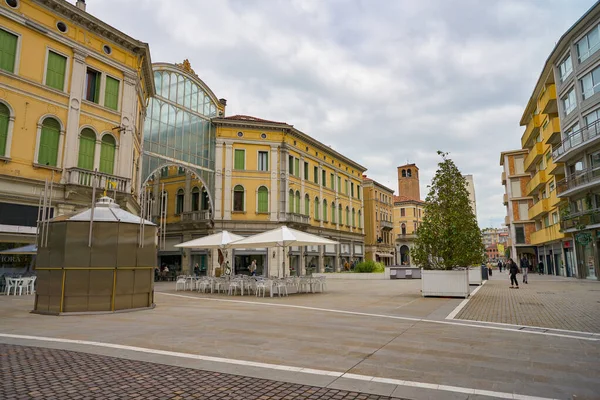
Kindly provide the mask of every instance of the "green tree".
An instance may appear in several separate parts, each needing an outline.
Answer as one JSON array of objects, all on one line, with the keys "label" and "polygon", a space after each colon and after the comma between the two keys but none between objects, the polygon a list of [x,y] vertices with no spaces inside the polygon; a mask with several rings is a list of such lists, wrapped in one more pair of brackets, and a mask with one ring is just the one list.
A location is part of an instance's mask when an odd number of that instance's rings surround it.
[{"label": "green tree", "polygon": [[414,247],[411,252],[414,262],[425,269],[435,269],[450,270],[456,267],[466,267],[483,262],[484,256],[484,248],[480,229],[470,203],[465,179],[452,160],[447,157],[448,153],[437,151],[442,158],[430,187],[425,203],[423,222],[418,228]]}]

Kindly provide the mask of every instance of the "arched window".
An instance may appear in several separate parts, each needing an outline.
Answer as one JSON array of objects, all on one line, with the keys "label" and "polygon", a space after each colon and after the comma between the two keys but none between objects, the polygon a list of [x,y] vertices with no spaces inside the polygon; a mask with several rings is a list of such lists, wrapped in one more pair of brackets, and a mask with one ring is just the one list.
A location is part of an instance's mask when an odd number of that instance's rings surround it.
[{"label": "arched window", "polygon": [[323,221],[327,222],[328,221],[328,217],[327,215],[328,211],[328,207],[327,202],[324,198],[323,203]]},{"label": "arched window", "polygon": [[304,206],[305,215],[309,216],[310,214],[310,201],[309,196],[307,193],[305,196],[305,208]]},{"label": "arched window", "polygon": [[401,224],[401,229],[402,235],[406,235],[406,224],[404,223]]},{"label": "arched window", "polygon": [[356,228],[356,213],[354,208],[352,208],[352,227]]},{"label": "arched window", "polygon": [[242,185],[237,185],[234,187],[233,206],[233,211],[243,212],[245,209],[244,189]]},{"label": "arched window", "polygon": [[7,154],[9,126],[10,116],[10,111],[8,107],[4,104],[0,103],[0,156],[3,156]]},{"label": "arched window", "polygon": [[198,187],[194,187],[192,190],[192,211],[197,211],[199,210],[200,202],[200,190]]},{"label": "arched window", "polygon": [[294,206],[294,191],[291,189],[290,188],[288,199],[288,211],[289,213],[293,213],[295,209]]},{"label": "arched window", "polygon": [[358,226],[361,230],[362,228],[362,213],[359,209],[358,214]]},{"label": "arched window", "polygon": [[401,175],[403,176],[401,177],[406,177],[406,170],[403,169]]},{"label": "arched window", "polygon": [[349,226],[350,226],[350,211],[348,206],[347,205],[345,212],[346,210],[346,225]]},{"label": "arched window", "polygon": [[116,144],[115,140],[113,136],[106,133],[102,138],[101,145],[100,160],[100,164],[99,171],[103,173],[113,174],[115,153],[116,148]]},{"label": "arched window", "polygon": [[296,191],[295,208],[295,212],[298,214],[300,214],[300,205],[301,199],[300,192],[298,191]]},{"label": "arched window", "polygon": [[176,201],[176,214],[180,214],[183,212],[184,204],[184,191],[183,189],[179,189],[177,192]]},{"label": "arched window", "polygon": [[38,158],[38,164],[52,166],[57,166],[59,144],[61,127],[59,122],[55,119],[50,117],[43,120],[40,138]]},{"label": "arched window", "polygon": [[407,172],[407,177],[411,177],[412,176],[411,169],[408,169]]},{"label": "arched window", "polygon": [[92,170],[94,169],[94,164],[96,141],[96,134],[90,128],[86,128],[81,131],[79,143],[78,167],[83,169]]},{"label": "arched window", "polygon": [[331,222],[335,224],[336,222],[336,208],[334,202],[332,202],[331,205]]},{"label": "arched window", "polygon": [[320,220],[320,214],[319,205],[320,207],[319,199],[320,198],[316,197],[314,203],[314,217],[316,220]]},{"label": "arched window", "polygon": [[269,208],[268,189],[264,186],[262,186],[258,188],[258,213],[268,213]]},{"label": "arched window", "polygon": [[210,201],[209,198],[208,193],[206,190],[206,188],[203,188],[202,191],[202,198],[201,209],[204,210],[208,210]]},{"label": "arched window", "polygon": [[340,203],[338,210],[338,214],[339,224],[342,225],[343,225],[343,221],[342,214],[343,216],[342,210],[342,206]]}]

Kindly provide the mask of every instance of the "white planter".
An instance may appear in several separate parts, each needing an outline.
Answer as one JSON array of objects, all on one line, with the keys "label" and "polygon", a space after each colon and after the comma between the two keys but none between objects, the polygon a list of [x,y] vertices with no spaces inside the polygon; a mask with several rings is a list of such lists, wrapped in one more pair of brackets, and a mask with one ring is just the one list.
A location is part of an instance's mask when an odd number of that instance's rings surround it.
[{"label": "white planter", "polygon": [[468,298],[470,291],[468,274],[466,270],[458,271],[434,270],[421,270],[422,294],[423,297],[432,296],[438,296],[455,297]]},{"label": "white planter", "polygon": [[469,284],[472,285],[482,285],[483,280],[482,279],[481,267],[478,267],[474,268],[469,268]]}]

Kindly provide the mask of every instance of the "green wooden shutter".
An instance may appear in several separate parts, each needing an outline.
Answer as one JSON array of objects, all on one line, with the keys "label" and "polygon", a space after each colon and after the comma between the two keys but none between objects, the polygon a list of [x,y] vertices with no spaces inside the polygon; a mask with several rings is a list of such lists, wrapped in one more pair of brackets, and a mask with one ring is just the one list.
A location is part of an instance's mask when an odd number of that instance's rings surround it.
[{"label": "green wooden shutter", "polygon": [[38,156],[38,163],[42,165],[57,166],[58,151],[60,135],[60,126],[58,122],[51,118],[46,118],[43,123],[40,140],[40,144]]},{"label": "green wooden shutter", "polygon": [[305,215],[310,215],[310,201],[308,197],[305,197]]},{"label": "green wooden shutter", "polygon": [[298,191],[296,194],[295,211],[298,214],[300,214],[300,205],[301,199],[300,194]]},{"label": "green wooden shutter", "polygon": [[234,163],[234,169],[239,170],[244,170],[245,168],[245,151],[243,150],[237,150],[236,148],[235,152]]},{"label": "green wooden shutter", "polygon": [[64,89],[64,85],[66,65],[66,58],[49,50],[48,55],[46,77],[46,85],[53,88],[63,91]]},{"label": "green wooden shutter", "polygon": [[314,208],[314,218],[318,220],[320,219],[319,206],[319,202],[318,198],[315,199]]},{"label": "green wooden shutter", "polygon": [[118,108],[119,86],[119,81],[113,78],[106,76],[105,102],[105,106],[112,109],[117,110]]},{"label": "green wooden shutter", "polygon": [[260,187],[258,191],[258,212],[261,213],[267,213],[268,211],[268,189],[264,187]]},{"label": "green wooden shutter", "polygon": [[94,100],[92,100],[96,103],[99,103],[100,93],[101,77],[100,73],[96,72],[95,74],[94,85],[95,85],[94,90]]},{"label": "green wooden shutter", "polygon": [[8,127],[9,123],[10,113],[8,109],[4,104],[0,104],[0,156],[6,155],[8,135]]},{"label": "green wooden shutter", "polygon": [[103,173],[109,174],[113,174],[114,162],[115,152],[116,146],[114,142],[112,142],[112,137],[108,136],[111,139],[107,139],[107,135],[102,141],[101,147],[100,160],[100,164],[99,171]]},{"label": "green wooden shutter", "polygon": [[326,223],[327,221],[327,212],[328,210],[326,202],[324,202],[323,205],[323,219]]},{"label": "green wooden shutter", "polygon": [[294,192],[291,190],[290,189],[289,196],[289,207],[288,212],[293,213],[294,211]]},{"label": "green wooden shutter", "polygon": [[339,222],[337,222],[341,225],[343,224],[342,213],[342,208],[340,207],[337,209],[339,210],[338,215]]},{"label": "green wooden shutter", "polygon": [[80,137],[79,149],[78,162],[78,167],[84,169],[93,170],[95,149],[96,142],[95,138],[95,134],[84,131]]},{"label": "green wooden shutter", "polygon": [[332,202],[331,207],[331,215],[332,221],[330,222],[335,223],[336,223],[336,215],[335,210],[335,206]]},{"label": "green wooden shutter", "polygon": [[3,30],[0,30],[0,69],[10,72],[14,72],[16,56],[17,48],[17,36],[7,32]]},{"label": "green wooden shutter", "polygon": [[300,159],[296,158],[294,160],[294,175],[298,177],[300,176],[299,165],[299,160]]}]

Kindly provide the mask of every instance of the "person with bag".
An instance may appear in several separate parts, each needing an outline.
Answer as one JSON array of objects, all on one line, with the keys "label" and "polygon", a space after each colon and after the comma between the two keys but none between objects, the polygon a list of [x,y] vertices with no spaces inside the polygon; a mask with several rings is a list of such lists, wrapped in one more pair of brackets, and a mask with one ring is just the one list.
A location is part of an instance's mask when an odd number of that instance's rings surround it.
[{"label": "person with bag", "polygon": [[516,263],[511,259],[509,259],[507,265],[510,276],[511,285],[510,288],[519,288],[518,279],[517,281],[516,275],[521,272],[520,271]]}]

